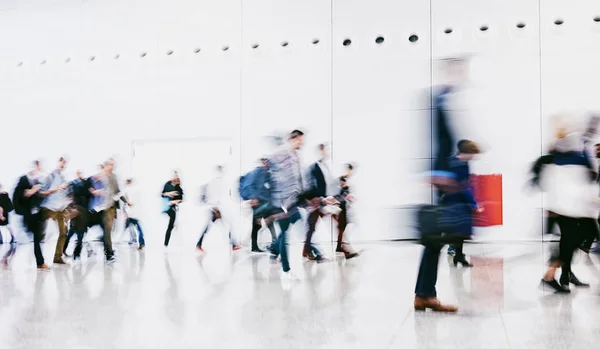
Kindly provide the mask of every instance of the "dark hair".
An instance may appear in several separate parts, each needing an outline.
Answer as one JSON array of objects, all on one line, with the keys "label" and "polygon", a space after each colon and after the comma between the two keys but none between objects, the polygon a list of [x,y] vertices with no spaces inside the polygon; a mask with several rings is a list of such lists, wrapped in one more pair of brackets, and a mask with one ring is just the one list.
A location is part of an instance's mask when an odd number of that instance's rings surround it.
[{"label": "dark hair", "polygon": [[34,166],[40,166],[40,161],[38,160],[34,160],[33,163]]},{"label": "dark hair", "polygon": [[318,147],[319,150],[324,150],[326,147],[326,145],[322,143],[323,144],[319,144]]},{"label": "dark hair", "polygon": [[296,138],[304,135],[305,134],[301,131],[296,129],[291,132],[289,136],[289,139],[296,139]]},{"label": "dark hair", "polygon": [[464,140],[464,139],[459,141],[457,146],[458,150],[459,153],[466,154],[479,154],[480,150],[475,142],[468,140]]},{"label": "dark hair", "polygon": [[344,166],[346,166],[347,170],[353,170],[354,168],[354,166],[350,163],[348,163]]}]

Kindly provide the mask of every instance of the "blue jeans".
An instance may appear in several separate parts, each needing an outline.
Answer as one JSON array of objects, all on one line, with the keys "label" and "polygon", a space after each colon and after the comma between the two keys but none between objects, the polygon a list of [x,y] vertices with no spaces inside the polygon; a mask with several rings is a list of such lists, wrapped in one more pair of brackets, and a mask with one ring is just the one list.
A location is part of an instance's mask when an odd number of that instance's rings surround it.
[{"label": "blue jeans", "polygon": [[415,290],[415,297],[428,298],[437,297],[436,289],[435,287],[437,282],[438,266],[439,258],[442,245],[434,244],[429,244],[424,247]]},{"label": "blue jeans", "polygon": [[126,223],[126,229],[127,229],[132,225],[136,228],[139,234],[139,238],[138,241],[140,246],[145,245],[144,234],[138,219],[132,218],[127,218]]},{"label": "blue jeans", "polygon": [[275,256],[281,255],[282,268],[284,272],[288,272],[290,269],[288,255],[288,241],[287,232],[291,224],[292,225],[302,218],[299,212],[297,211],[289,215],[289,216],[278,221],[279,226],[281,231],[277,239],[276,243],[272,245],[271,253]]}]

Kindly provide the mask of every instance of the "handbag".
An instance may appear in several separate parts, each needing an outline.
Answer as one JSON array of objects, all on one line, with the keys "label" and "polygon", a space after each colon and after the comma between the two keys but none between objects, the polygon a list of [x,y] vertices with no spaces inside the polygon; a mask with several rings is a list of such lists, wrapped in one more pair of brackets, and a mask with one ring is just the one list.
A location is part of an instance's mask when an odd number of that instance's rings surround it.
[{"label": "handbag", "polygon": [[468,236],[460,235],[453,232],[453,219],[447,219],[449,214],[453,214],[447,207],[439,205],[422,205],[417,208],[416,219],[416,223],[419,234],[419,242],[424,245],[431,244],[448,244],[457,243],[469,238]]}]

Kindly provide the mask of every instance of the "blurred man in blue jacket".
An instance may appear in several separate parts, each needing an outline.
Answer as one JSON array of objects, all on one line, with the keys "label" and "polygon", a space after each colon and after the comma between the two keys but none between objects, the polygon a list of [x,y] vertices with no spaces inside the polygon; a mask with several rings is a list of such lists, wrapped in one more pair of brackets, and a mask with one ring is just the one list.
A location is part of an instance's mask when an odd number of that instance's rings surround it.
[{"label": "blurred man in blue jacket", "polygon": [[[249,178],[244,179],[249,183],[249,194],[251,198],[250,203],[253,210],[252,230],[251,234],[252,246],[252,252],[261,253],[266,252],[258,247],[258,234],[262,227],[262,220],[274,213],[274,209],[271,203],[271,192],[272,186],[271,173],[269,167],[269,163],[267,158],[262,158],[258,167],[248,174]],[[268,228],[271,233],[272,245],[277,239],[273,222],[271,221],[266,223]]]}]

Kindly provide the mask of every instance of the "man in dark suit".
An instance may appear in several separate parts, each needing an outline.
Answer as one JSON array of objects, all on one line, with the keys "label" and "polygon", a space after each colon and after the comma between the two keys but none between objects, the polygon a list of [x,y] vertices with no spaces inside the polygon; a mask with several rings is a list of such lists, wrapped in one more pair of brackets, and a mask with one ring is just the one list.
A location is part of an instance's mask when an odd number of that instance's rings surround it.
[{"label": "man in dark suit", "polygon": [[326,162],[327,156],[327,148],[323,143],[318,146],[320,154],[320,160],[309,167],[308,175],[308,189],[307,197],[310,202],[308,209],[307,230],[305,243],[303,251],[303,257],[320,262],[324,262],[328,260],[318,249],[311,241],[314,233],[316,229],[316,225],[319,219],[324,216],[322,207],[328,205],[340,204],[335,198],[328,193],[328,188],[332,184],[328,182],[333,178],[329,167]]}]

